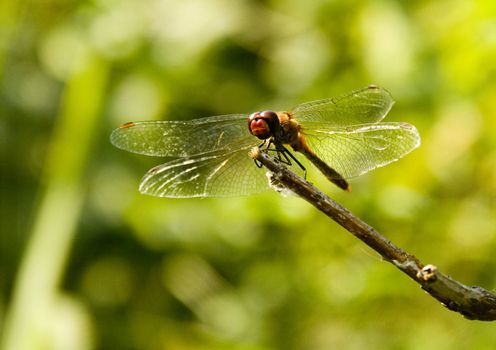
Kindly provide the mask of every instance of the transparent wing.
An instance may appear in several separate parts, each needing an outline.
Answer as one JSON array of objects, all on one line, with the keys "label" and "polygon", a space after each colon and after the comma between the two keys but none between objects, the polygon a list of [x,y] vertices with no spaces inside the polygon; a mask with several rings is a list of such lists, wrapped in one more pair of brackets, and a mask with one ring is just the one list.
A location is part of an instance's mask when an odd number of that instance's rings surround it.
[{"label": "transparent wing", "polygon": [[306,129],[304,132],[307,145],[325,162],[345,178],[356,177],[376,168],[383,166],[395,161],[409,153],[420,145],[420,137],[416,128],[412,125],[405,123],[379,123],[375,124],[358,125],[346,128],[326,128]]},{"label": "transparent wing", "polygon": [[113,131],[110,138],[112,144],[119,148],[132,152],[147,155],[165,157],[186,157],[218,150],[236,150],[249,145],[257,145],[257,139],[251,135],[248,129],[248,116],[243,114],[233,115],[217,116],[186,121],[161,121],[133,122],[125,124]]},{"label": "transparent wing", "polygon": [[302,123],[307,122],[324,122],[330,126],[343,126],[374,123],[378,122],[384,118],[391,108],[394,103],[389,91],[374,85],[369,86],[369,87],[354,91],[343,96],[300,104],[294,109],[292,113],[297,120]]},{"label": "transparent wing", "polygon": [[230,152],[216,151],[186,159],[182,158],[163,164],[151,169],[143,178],[140,185],[140,192],[153,196],[179,198],[202,197],[225,197],[246,195],[266,191],[269,187],[265,169],[258,168],[248,154],[250,146],[236,151]]}]

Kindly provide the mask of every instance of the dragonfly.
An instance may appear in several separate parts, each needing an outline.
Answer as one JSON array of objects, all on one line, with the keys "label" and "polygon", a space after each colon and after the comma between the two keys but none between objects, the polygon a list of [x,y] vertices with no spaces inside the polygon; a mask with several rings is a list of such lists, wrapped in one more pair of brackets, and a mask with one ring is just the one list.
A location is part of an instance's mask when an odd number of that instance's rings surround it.
[{"label": "dragonfly", "polygon": [[254,147],[259,147],[266,151],[273,151],[277,159],[290,166],[302,169],[306,176],[306,168],[292,151],[301,155],[309,161],[330,181],[343,190],[350,191],[351,187],[347,180],[400,159],[420,145],[420,135],[413,125],[403,122],[382,122],[394,103],[392,96],[387,90],[376,85],[369,86],[340,96],[300,104],[290,111],[275,112],[268,110],[247,114],[234,114],[208,117],[185,121],[152,121],[130,122],[122,125],[111,133],[110,142],[118,148],[143,155],[169,158],[167,162],[150,169],[141,180],[139,191],[144,194],[161,197],[181,198],[204,197],[227,197],[248,195],[268,190],[271,186],[266,175],[247,153]]}]

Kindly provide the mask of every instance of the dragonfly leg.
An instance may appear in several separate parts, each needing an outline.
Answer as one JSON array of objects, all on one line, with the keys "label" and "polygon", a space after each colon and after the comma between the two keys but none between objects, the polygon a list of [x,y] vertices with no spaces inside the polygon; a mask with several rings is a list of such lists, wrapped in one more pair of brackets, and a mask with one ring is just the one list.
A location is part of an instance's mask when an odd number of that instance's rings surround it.
[{"label": "dragonfly leg", "polygon": [[[290,166],[293,164],[291,160],[293,160],[300,168],[304,172],[304,177],[306,180],[307,171],[301,162],[283,145],[278,145],[271,140],[267,142],[265,141],[259,146],[260,148],[266,145],[266,148],[262,151],[266,152],[271,151],[277,153],[277,159],[282,163]],[[262,168],[263,166],[259,161],[255,160],[255,164],[256,164],[258,168]],[[274,148],[270,148],[273,144]]]},{"label": "dragonfly leg", "polygon": [[279,154],[281,154],[285,157],[286,161],[286,164],[290,165],[292,164],[290,158],[289,160],[288,155],[300,168],[304,173],[304,178],[305,180],[307,175],[307,171],[306,169],[303,165],[287,148],[282,145],[280,146],[282,150],[279,150]]},{"label": "dragonfly leg", "polygon": [[[292,165],[292,164],[289,158],[285,155],[285,151],[283,150],[277,149],[273,148],[275,149],[265,149],[264,151],[268,152],[269,151],[276,152],[277,158],[278,161],[284,164],[288,165]],[[284,160],[283,158],[284,155]]]},{"label": "dragonfly leg", "polygon": [[[267,145],[264,151],[266,151],[270,146],[272,142],[271,140],[267,141],[268,140],[263,140],[263,141],[258,147],[260,150],[264,145],[268,144]],[[262,168],[263,166],[263,164],[257,160],[255,158],[254,161],[256,165],[258,168]]]},{"label": "dragonfly leg", "polygon": [[[270,140],[264,140],[264,142],[257,147],[262,148],[263,146],[267,146],[261,151],[266,152],[270,151],[275,152],[277,152],[277,160],[285,164],[290,165],[291,165],[291,163],[289,159],[285,156],[284,155],[285,159],[282,158],[281,154],[284,153],[285,148],[283,146],[284,150],[279,149],[275,144],[272,139]],[[259,166],[259,164],[256,160],[256,163],[258,167],[262,168],[262,165]],[[270,146],[274,146],[273,148]]]},{"label": "dragonfly leg", "polygon": [[276,151],[277,153],[278,160],[282,163],[290,166],[294,163],[291,162],[294,161],[303,172],[304,173],[304,177],[306,180],[307,171],[306,169],[300,161],[283,145],[275,145],[275,149],[266,149],[266,151]]}]

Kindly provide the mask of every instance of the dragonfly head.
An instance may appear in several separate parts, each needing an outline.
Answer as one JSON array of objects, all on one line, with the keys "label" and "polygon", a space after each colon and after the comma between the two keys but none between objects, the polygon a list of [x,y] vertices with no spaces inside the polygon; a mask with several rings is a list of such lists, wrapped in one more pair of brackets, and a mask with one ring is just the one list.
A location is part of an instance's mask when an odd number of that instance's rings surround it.
[{"label": "dragonfly head", "polygon": [[249,118],[248,125],[250,133],[255,136],[262,140],[264,140],[274,135],[280,126],[280,122],[278,117],[276,113],[267,109],[266,111],[252,113]]}]

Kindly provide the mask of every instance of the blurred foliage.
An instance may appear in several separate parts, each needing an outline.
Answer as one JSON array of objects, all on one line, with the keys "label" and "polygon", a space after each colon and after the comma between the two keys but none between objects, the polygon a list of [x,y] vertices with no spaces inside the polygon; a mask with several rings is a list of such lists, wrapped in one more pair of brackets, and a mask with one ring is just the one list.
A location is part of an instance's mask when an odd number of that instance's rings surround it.
[{"label": "blurred foliage", "polygon": [[161,160],[128,154],[112,147],[108,141],[110,130],[129,120],[182,119],[231,113],[248,113],[262,108],[285,109],[302,102],[333,96],[373,83],[386,87],[397,101],[387,120],[407,121],[417,126],[422,136],[423,147],[400,161],[353,180],[353,193],[341,193],[312,170],[310,179],[397,244],[463,282],[495,288],[496,205],[496,1],[418,1],[175,0],[0,1],[0,221],[0,323],[4,349],[388,349],[494,349],[496,334],[491,324],[464,320],[457,314],[449,312],[353,237],[298,198],[284,198],[272,193],[243,198],[191,200],[158,199],[140,195],[136,188],[143,173]]}]

